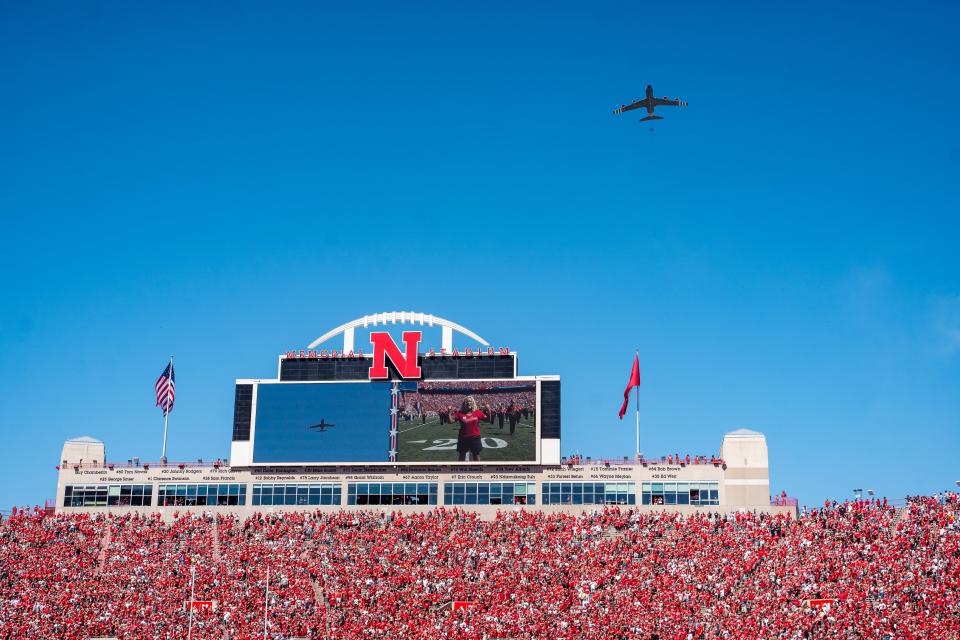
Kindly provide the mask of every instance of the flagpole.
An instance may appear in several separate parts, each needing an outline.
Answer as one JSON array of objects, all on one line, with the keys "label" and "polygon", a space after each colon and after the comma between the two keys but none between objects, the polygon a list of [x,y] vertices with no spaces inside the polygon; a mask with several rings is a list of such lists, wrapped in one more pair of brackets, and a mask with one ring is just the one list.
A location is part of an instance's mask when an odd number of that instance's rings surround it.
[{"label": "flagpole", "polygon": [[[169,414],[169,408],[164,410],[164,422],[163,443],[162,448],[161,463],[165,465],[167,461],[166,451],[167,445],[168,420]],[[171,354],[170,359],[170,375],[173,376],[173,357]],[[169,389],[167,393],[169,394]]]},{"label": "flagpole", "polygon": [[189,608],[188,640],[192,639],[192,630],[193,608],[194,599],[195,571],[195,566],[191,565],[191,588]]},{"label": "flagpole", "polygon": [[[640,456],[640,424],[639,401],[639,384],[636,387],[636,459],[639,460]],[[638,360],[639,354],[639,349],[636,352]]]},{"label": "flagpole", "polygon": [[264,620],[264,640],[268,639],[267,638],[267,617],[268,613],[269,593],[269,584],[270,568],[268,565],[267,571],[267,575],[265,589],[265,597]]}]

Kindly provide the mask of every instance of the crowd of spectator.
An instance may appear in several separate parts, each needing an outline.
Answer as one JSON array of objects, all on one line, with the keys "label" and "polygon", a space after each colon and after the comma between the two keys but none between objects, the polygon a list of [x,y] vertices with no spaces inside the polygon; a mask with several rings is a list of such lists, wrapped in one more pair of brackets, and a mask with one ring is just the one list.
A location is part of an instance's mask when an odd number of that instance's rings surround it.
[{"label": "crowd of spectator", "polygon": [[[647,639],[674,640],[783,638],[960,639],[960,528],[956,495],[912,499],[901,510],[877,500],[827,504],[798,518],[747,513],[682,515],[612,508],[576,516],[532,511],[502,512],[492,521],[459,510],[435,509],[412,514],[354,511],[259,514],[246,519],[220,514],[180,514],[165,522],[156,515],[49,515],[37,510],[15,513],[0,523],[0,638],[81,640],[89,637],[235,639],[272,638],[398,639],[403,638]],[[188,613],[192,582],[195,601],[216,601],[216,607]]]},{"label": "crowd of spectator", "polygon": [[[401,405],[406,413],[415,414],[435,415],[441,412],[460,409],[463,399],[467,396],[452,394],[420,394],[409,392],[403,394]],[[535,393],[527,391],[517,392],[479,392],[470,394],[476,401],[481,409],[486,408],[485,413],[490,413],[490,409],[496,411],[498,407],[512,410],[532,412],[535,405]]]},{"label": "crowd of spectator", "polygon": [[[714,455],[694,455],[686,454],[686,456],[676,453],[661,456],[657,458],[647,458],[642,455],[634,461],[645,466],[652,464],[675,465],[685,466],[696,465],[705,465],[722,466],[726,464],[724,460]],[[562,458],[562,463],[570,465],[593,464],[620,464],[619,460],[613,459],[595,458],[578,454]],[[622,462],[635,462],[625,457]]]},{"label": "crowd of spectator", "polygon": [[[535,416],[535,395],[534,391],[500,392],[485,391],[470,393],[477,405],[477,409],[484,412],[480,422],[498,425],[501,430],[505,424],[510,425],[510,434],[514,432],[516,425],[522,420],[533,420]],[[400,416],[403,421],[419,420],[425,423],[427,419],[436,417],[443,424],[454,424],[457,420],[457,412],[462,410],[466,396],[445,394],[437,395],[408,392],[402,395]]]}]

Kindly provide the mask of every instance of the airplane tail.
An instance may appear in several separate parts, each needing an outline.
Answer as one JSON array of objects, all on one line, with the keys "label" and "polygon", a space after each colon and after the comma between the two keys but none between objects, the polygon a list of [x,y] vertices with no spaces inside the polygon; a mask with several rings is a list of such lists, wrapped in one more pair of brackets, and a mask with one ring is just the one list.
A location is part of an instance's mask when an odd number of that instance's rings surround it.
[{"label": "airplane tail", "polygon": [[654,115],[650,115],[641,119],[638,121],[642,122],[646,121],[659,120],[663,119],[663,117]]}]

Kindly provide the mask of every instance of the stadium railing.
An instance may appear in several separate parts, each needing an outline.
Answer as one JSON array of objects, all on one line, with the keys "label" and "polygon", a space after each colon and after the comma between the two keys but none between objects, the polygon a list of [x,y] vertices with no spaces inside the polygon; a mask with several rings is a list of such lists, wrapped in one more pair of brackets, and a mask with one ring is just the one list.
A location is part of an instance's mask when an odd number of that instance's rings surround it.
[{"label": "stadium railing", "polygon": [[725,467],[725,461],[717,456],[689,456],[668,455],[657,458],[633,458],[626,456],[619,458],[594,458],[590,456],[573,455],[561,458],[561,465],[570,466],[592,466],[596,465],[611,466],[626,466],[639,465],[643,466],[654,465],[674,465],[683,467],[688,466],[702,465],[720,467]]}]

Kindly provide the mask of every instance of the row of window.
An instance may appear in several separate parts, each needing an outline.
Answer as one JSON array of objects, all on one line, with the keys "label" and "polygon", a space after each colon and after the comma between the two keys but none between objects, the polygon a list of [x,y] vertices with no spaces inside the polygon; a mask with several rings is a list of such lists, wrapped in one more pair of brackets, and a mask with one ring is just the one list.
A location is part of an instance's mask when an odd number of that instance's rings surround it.
[{"label": "row of window", "polygon": [[642,504],[663,505],[679,505],[712,506],[719,505],[719,482],[643,482],[641,487],[642,491]]},{"label": "row of window", "polygon": [[437,483],[348,483],[348,505],[437,505]]},{"label": "row of window", "polygon": [[[542,487],[542,504],[608,504],[633,505],[637,503],[637,482],[543,482]],[[536,504],[536,482],[450,482],[444,484],[444,503],[451,505]],[[437,505],[438,483],[385,483],[348,483],[348,505]],[[158,484],[157,502],[158,506],[213,506],[246,505],[246,484]],[[325,505],[342,505],[342,485],[335,483],[310,484],[253,484],[252,506]],[[63,507],[152,506],[152,486],[148,484],[111,484],[107,485],[66,485]],[[712,506],[719,505],[719,482],[641,482],[641,505],[679,505]]]},{"label": "row of window", "polygon": [[152,500],[152,485],[146,484],[115,484],[111,485],[66,485],[63,506],[68,507],[132,506],[151,506]]},{"label": "row of window", "polygon": [[444,503],[450,505],[489,505],[512,504],[536,504],[536,494],[535,483],[491,482],[451,482],[444,485]]},{"label": "row of window", "polygon": [[337,483],[321,483],[317,484],[254,484],[252,488],[252,506],[291,505],[342,505],[342,495],[341,485]]},{"label": "row of window", "polygon": [[219,506],[246,505],[246,484],[158,484],[158,506]]},{"label": "row of window", "polygon": [[543,504],[596,504],[600,505],[607,504],[630,505],[636,504],[636,482],[544,482],[542,492],[542,498]]}]

